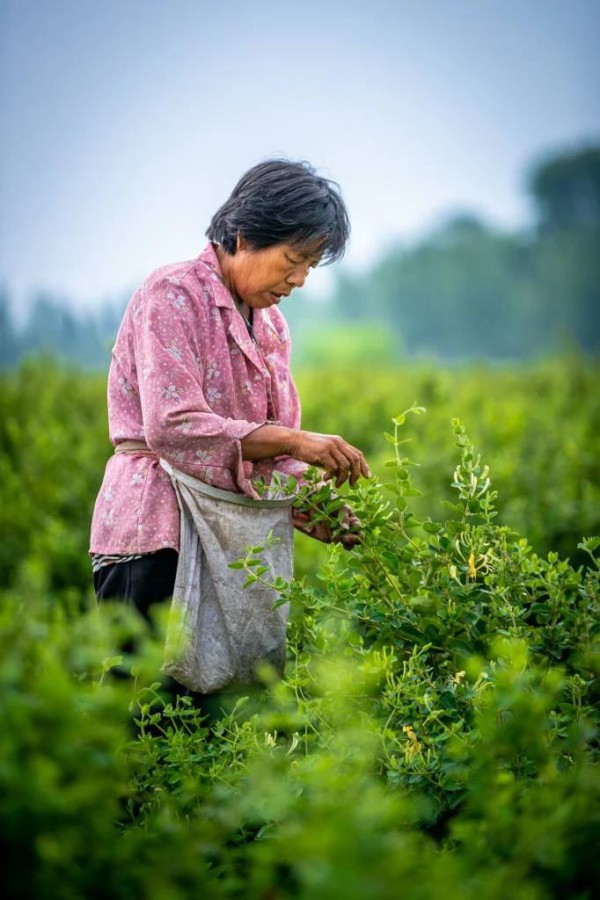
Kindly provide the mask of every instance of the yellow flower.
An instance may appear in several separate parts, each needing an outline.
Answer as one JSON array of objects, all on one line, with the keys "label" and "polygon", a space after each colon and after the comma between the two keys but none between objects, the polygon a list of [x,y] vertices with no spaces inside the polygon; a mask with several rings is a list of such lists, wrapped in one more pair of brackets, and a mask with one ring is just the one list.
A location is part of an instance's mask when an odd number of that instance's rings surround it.
[{"label": "yellow flower", "polygon": [[405,757],[408,761],[420,753],[422,749],[422,745],[418,740],[413,728],[409,725],[405,725],[402,730],[408,736],[408,742],[405,747]]},{"label": "yellow flower", "polygon": [[468,564],[468,575],[472,578],[476,578],[477,574],[477,570],[475,564],[475,557],[473,552],[470,553]]}]

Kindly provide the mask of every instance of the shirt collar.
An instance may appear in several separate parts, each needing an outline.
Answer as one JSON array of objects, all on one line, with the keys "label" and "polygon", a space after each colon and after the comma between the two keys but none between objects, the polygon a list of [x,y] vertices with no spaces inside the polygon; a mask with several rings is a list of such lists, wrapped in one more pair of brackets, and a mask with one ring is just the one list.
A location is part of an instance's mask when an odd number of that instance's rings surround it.
[{"label": "shirt collar", "polygon": [[[197,263],[203,268],[202,280],[206,280],[206,269],[209,273],[208,277],[212,285],[214,302],[217,307],[224,307],[239,312],[232,295],[225,283],[219,261],[213,243],[209,242],[197,259]],[[253,327],[254,335],[258,339],[262,332],[263,325],[267,326],[279,337],[278,333],[272,322],[270,310],[266,309],[253,309]],[[245,326],[243,324],[243,334],[247,337]],[[243,320],[240,314],[239,319],[241,324]]]},{"label": "shirt collar", "polygon": [[[215,305],[219,307],[226,307],[232,309],[237,309],[236,305],[231,293],[224,282],[223,275],[213,242],[209,242],[197,259],[197,261],[203,268],[209,272],[209,280],[212,282]],[[204,278],[207,276],[203,272]]]}]

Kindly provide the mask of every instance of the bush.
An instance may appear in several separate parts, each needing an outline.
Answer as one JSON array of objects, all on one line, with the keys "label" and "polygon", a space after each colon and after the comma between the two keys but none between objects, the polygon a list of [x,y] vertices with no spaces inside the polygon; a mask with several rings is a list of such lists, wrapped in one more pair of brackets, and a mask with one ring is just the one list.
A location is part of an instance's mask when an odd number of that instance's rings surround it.
[{"label": "bush", "polygon": [[[70,605],[23,590],[5,593],[0,664],[0,712],[4,726],[0,741],[1,827],[13,865],[2,874],[11,896],[128,898],[132,897],[325,898],[344,896],[378,900],[399,896],[465,898],[589,898],[600,875],[596,851],[600,834],[598,752],[598,538],[580,541],[590,565],[576,569],[553,553],[543,560],[509,527],[498,524],[489,473],[458,420],[453,425],[459,456],[453,479],[454,498],[443,521],[417,516],[413,505],[420,502],[402,437],[408,413],[395,418],[386,486],[374,479],[347,493],[363,522],[364,542],[350,554],[333,545],[315,585],[303,579],[277,586],[294,607],[286,675],[280,682],[263,672],[265,690],[253,705],[243,701],[209,725],[186,696],[170,702],[157,680],[161,645],[128,610],[108,607],[81,612],[81,597]],[[340,503],[327,486],[300,492],[299,505],[315,505],[336,526]],[[133,657],[116,651],[133,636],[139,648]],[[249,553],[249,575],[269,578]]]}]

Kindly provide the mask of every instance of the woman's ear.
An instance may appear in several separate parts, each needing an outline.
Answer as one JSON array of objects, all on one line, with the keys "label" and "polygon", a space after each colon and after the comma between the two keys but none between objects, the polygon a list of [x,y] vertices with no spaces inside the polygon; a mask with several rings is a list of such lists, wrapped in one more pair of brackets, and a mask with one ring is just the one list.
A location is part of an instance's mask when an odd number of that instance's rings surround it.
[{"label": "woman's ear", "polygon": [[248,249],[248,243],[244,237],[238,232],[236,239],[236,252],[240,251],[244,251]]}]

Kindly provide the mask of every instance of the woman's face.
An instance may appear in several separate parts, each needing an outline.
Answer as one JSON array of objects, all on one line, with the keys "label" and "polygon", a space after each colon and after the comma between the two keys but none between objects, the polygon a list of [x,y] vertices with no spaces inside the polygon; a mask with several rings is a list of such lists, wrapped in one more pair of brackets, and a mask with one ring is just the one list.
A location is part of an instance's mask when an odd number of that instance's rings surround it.
[{"label": "woman's face", "polygon": [[261,249],[252,249],[243,238],[238,237],[237,249],[235,255],[227,257],[227,271],[224,275],[232,292],[252,308],[265,308],[278,304],[282,298],[289,295],[293,289],[302,287],[310,270],[318,264],[321,254],[312,247],[304,247],[300,248],[284,243]]}]

